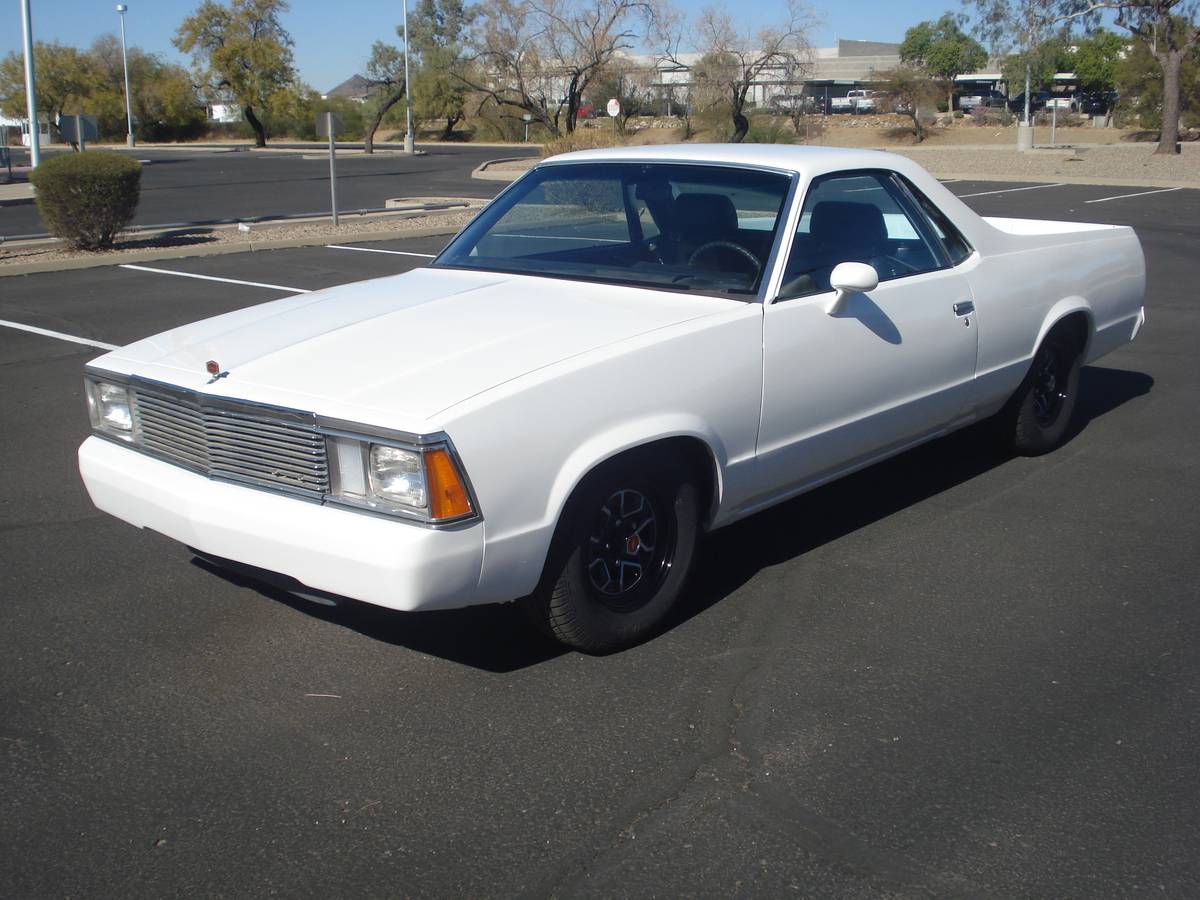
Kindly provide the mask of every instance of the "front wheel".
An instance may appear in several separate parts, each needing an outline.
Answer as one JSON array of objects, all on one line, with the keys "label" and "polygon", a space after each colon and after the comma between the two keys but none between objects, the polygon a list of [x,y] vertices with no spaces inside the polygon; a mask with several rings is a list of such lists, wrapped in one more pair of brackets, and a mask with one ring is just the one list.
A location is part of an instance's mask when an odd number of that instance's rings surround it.
[{"label": "front wheel", "polygon": [[1035,355],[1030,369],[1002,418],[1014,449],[1022,455],[1033,456],[1050,452],[1065,442],[1076,407],[1081,363],[1081,349],[1071,335],[1061,330],[1047,336]]},{"label": "front wheel", "polygon": [[627,647],[647,637],[663,620],[679,596],[693,559],[699,525],[699,493],[693,477],[665,459],[646,458],[610,463],[588,477],[568,503],[557,532],[542,585],[524,604],[537,625],[566,645],[591,653],[605,653]]}]

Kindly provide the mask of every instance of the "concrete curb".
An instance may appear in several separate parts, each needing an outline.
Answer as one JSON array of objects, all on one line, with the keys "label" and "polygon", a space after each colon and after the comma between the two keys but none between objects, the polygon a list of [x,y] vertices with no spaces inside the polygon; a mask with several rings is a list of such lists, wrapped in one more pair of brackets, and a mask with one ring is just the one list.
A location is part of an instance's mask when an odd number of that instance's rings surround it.
[{"label": "concrete curb", "polygon": [[492,166],[511,162],[524,162],[532,159],[536,165],[537,157],[522,156],[524,157],[510,157],[488,160],[479,165],[471,174],[472,179],[512,182],[524,172],[511,173],[507,172],[492,172],[488,171]]},{"label": "concrete curb", "polygon": [[0,265],[0,278],[57,271],[95,268],[119,265],[123,263],[223,255],[238,253],[325,245],[346,242],[358,243],[456,234],[459,229],[442,225],[432,225],[403,231],[387,230],[360,232],[340,238],[329,235],[313,235],[305,237],[274,240],[248,240],[244,242],[226,242],[188,247],[147,248],[143,250],[123,251],[96,257]]},{"label": "concrete curb", "polygon": [[940,180],[1041,184],[1063,183],[1061,184],[1124,187],[1177,188],[1200,190],[1200,182],[1163,179],[1128,177],[1112,178],[1096,176],[1048,175],[1030,175],[946,173],[930,169],[930,173]]}]

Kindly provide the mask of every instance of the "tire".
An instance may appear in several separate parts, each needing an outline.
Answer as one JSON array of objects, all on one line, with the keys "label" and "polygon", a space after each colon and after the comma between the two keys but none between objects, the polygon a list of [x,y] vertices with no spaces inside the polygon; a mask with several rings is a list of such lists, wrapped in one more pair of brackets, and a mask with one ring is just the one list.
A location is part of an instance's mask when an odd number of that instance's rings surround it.
[{"label": "tire", "polygon": [[673,460],[662,455],[632,454],[605,465],[587,477],[572,496],[559,523],[541,585],[522,605],[536,626],[565,645],[588,653],[604,654],[628,647],[651,635],[673,607],[685,583],[693,561],[699,528],[700,496],[695,477]]},{"label": "tire", "polygon": [[1001,417],[1004,432],[1016,453],[1027,456],[1041,455],[1056,449],[1066,441],[1076,407],[1080,376],[1082,349],[1073,336],[1064,329],[1056,329],[1046,337],[1036,353],[1029,371]]}]

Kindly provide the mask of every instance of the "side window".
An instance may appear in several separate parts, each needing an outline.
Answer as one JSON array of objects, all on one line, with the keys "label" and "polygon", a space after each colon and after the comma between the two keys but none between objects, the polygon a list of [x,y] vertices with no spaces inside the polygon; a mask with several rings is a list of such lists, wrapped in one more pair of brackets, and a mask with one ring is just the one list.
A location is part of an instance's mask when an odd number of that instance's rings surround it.
[{"label": "side window", "polygon": [[944,246],[947,255],[952,265],[957,266],[968,258],[974,252],[972,247],[938,207],[906,179],[900,179],[928,219],[931,226]]},{"label": "side window", "polygon": [[943,263],[927,236],[927,230],[914,223],[899,189],[887,173],[864,172],[834,175],[815,180],[808,189],[797,230],[785,269],[781,297],[797,297],[831,290],[829,278],[834,268],[842,262],[862,262],[874,266],[881,282],[942,268]]}]

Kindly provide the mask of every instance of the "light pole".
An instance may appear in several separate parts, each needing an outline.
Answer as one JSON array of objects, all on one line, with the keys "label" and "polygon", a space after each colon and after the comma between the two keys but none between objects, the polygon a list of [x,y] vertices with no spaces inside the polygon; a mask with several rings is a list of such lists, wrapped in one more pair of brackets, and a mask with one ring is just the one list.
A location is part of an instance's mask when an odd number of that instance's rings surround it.
[{"label": "light pole", "polygon": [[411,96],[411,84],[409,74],[409,41],[407,23],[407,0],[403,0],[403,14],[402,21],[404,45],[404,66],[405,88],[406,118],[406,132],[404,142],[404,152],[408,154],[414,154],[414,143]]},{"label": "light pole", "polygon": [[121,41],[124,76],[125,102],[127,118],[127,146],[131,147],[135,146],[135,140],[132,123],[131,106],[125,30],[125,14],[128,8],[127,4],[116,4],[116,10],[119,15],[121,26]]},{"label": "light pole", "polygon": [[31,168],[36,168],[40,162],[40,131],[35,90],[35,77],[30,4],[29,0],[21,0],[25,85],[29,123]]}]

